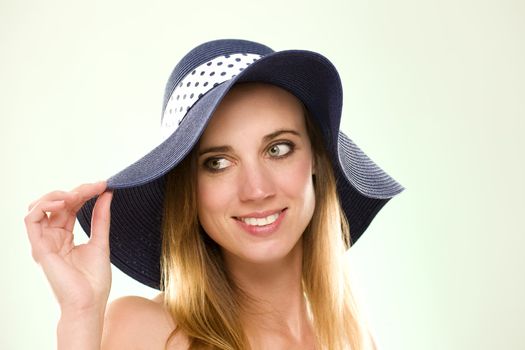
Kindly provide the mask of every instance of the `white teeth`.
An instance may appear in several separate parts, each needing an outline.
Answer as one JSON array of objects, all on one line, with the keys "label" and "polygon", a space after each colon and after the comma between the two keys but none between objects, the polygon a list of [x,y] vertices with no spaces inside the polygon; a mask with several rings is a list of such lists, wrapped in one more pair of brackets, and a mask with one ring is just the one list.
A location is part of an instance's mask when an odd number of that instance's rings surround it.
[{"label": "white teeth", "polygon": [[239,218],[240,220],[249,225],[254,226],[263,226],[271,224],[276,221],[279,215],[279,213],[275,213],[264,218],[248,218],[250,217],[243,218]]}]

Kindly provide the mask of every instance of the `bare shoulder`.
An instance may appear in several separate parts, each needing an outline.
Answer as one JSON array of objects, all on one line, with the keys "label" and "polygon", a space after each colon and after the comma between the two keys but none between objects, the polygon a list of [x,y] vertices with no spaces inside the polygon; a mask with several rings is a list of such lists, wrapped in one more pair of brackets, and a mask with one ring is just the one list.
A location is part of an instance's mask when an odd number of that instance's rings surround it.
[{"label": "bare shoulder", "polygon": [[[163,293],[152,299],[135,296],[126,296],[115,300],[108,306],[105,317],[102,341],[102,349],[164,349],[165,343],[171,333],[175,328],[175,323],[163,305]],[[170,342],[168,349],[187,349],[188,345],[186,340],[182,333],[178,332],[176,336]]]}]

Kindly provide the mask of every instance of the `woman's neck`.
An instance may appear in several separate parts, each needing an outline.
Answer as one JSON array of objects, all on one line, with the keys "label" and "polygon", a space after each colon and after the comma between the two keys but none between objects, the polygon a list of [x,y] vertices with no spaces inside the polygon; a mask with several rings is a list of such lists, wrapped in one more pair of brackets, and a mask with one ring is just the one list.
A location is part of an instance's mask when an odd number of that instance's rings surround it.
[{"label": "woman's neck", "polygon": [[245,327],[245,331],[249,338],[266,339],[280,337],[289,341],[308,339],[312,337],[312,330],[302,286],[302,242],[300,239],[288,255],[282,259],[262,264],[251,263],[229,256],[225,256],[225,262],[230,275],[236,284],[242,291],[245,297],[241,297],[242,312],[241,319]]}]

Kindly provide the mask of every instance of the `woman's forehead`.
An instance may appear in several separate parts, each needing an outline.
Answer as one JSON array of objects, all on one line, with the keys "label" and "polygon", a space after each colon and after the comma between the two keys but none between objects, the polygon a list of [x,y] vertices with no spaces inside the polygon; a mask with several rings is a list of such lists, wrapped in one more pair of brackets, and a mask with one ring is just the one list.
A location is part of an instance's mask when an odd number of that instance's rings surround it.
[{"label": "woman's forehead", "polygon": [[298,131],[305,129],[304,122],[304,113],[303,106],[299,99],[287,91],[274,85],[259,83],[242,83],[234,86],[223,100],[212,117],[201,139],[216,138],[224,139],[225,135],[233,135],[239,132],[267,132],[271,129],[288,128],[300,129]]}]

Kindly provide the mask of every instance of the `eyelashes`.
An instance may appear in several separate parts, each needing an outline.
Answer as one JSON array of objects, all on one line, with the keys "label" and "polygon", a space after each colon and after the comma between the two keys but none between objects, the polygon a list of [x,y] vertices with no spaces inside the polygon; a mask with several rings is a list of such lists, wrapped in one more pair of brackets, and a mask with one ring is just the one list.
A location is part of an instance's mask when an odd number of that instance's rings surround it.
[{"label": "eyelashes", "polygon": [[283,142],[281,143],[277,143],[269,147],[267,151],[268,154],[275,158],[282,158],[286,156],[289,153],[293,151],[293,145],[292,145],[288,142]]},{"label": "eyelashes", "polygon": [[203,165],[205,169],[211,172],[219,172],[225,169],[233,163],[225,158],[219,157],[210,157],[212,158],[208,158],[204,161]]},{"label": "eyelashes", "polygon": [[[295,148],[295,144],[290,141],[280,141],[272,144],[265,150],[265,154],[271,159],[280,160],[285,158],[289,156],[294,153]],[[234,162],[230,160],[225,156],[218,155],[207,158],[202,162],[202,167],[207,171],[214,173],[218,173],[223,171],[230,167]]]}]

